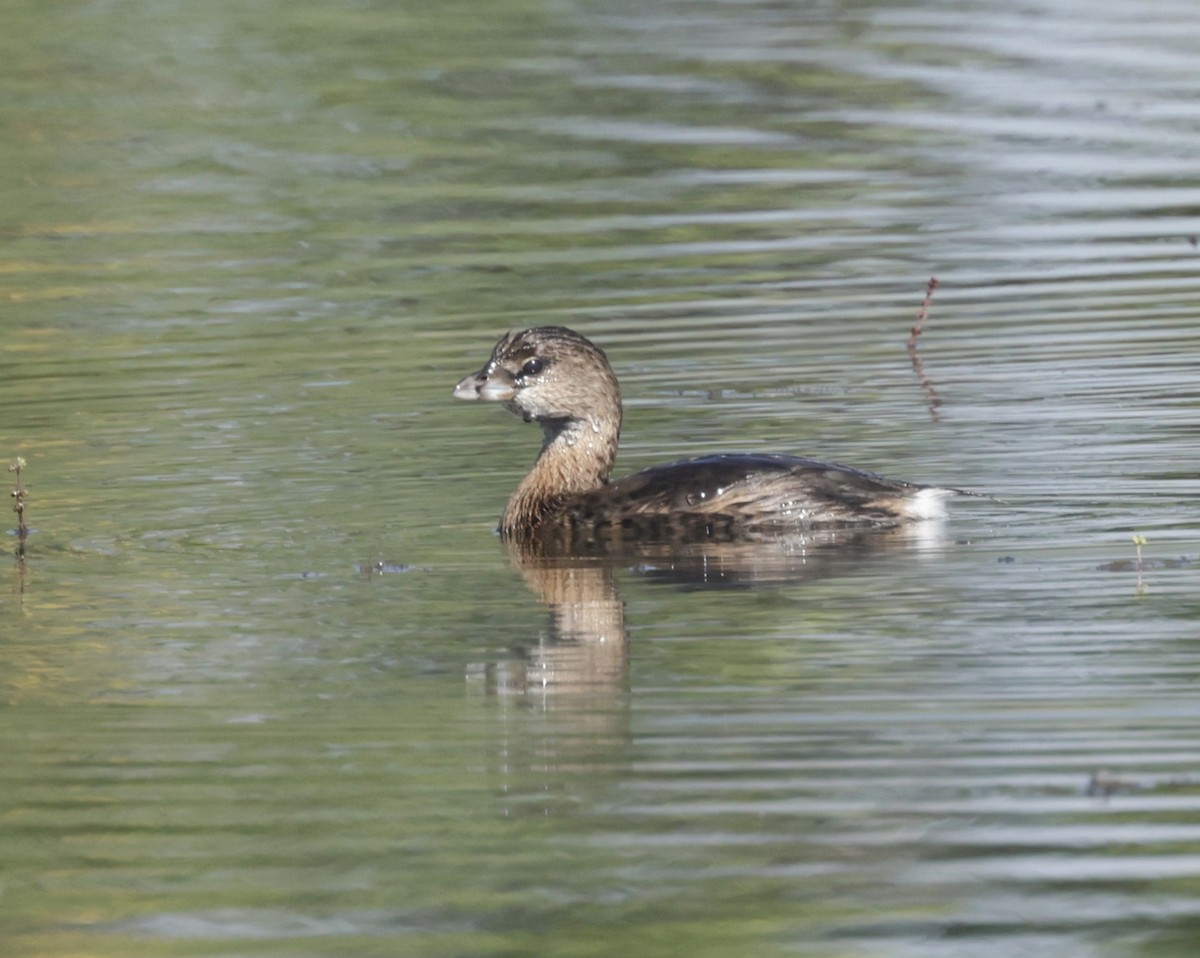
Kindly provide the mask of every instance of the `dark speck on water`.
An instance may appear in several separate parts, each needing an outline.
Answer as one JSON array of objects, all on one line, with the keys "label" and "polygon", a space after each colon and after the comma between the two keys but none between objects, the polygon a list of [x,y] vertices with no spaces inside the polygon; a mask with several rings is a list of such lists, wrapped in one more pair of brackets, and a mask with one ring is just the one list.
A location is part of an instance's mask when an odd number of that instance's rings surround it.
[{"label": "dark speck on water", "polygon": [[1181,569],[1195,564],[1196,559],[1187,557],[1180,557],[1171,559],[1160,558],[1128,559],[1116,560],[1098,565],[1096,570],[1107,572],[1131,572],[1156,570]]}]

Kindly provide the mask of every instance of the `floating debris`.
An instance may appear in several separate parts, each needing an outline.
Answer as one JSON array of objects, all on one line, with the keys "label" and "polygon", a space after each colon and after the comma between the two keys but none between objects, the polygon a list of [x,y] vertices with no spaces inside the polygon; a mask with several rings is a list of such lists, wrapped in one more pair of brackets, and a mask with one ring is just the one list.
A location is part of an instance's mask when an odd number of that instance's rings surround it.
[{"label": "floating debris", "polygon": [[359,566],[359,572],[366,576],[390,574],[402,574],[415,571],[417,567],[407,564],[382,561],[378,561],[372,564]]}]

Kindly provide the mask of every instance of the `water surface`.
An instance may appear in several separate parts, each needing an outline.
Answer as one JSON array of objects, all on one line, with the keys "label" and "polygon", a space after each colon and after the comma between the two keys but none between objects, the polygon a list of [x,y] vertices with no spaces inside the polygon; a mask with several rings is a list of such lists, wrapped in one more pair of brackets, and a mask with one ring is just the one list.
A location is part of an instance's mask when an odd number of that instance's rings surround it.
[{"label": "water surface", "polygon": [[[159,3],[10,4],[3,49],[0,457],[26,459],[28,555],[2,569],[0,631],[5,777],[0,932],[9,955],[543,955],[1192,956],[1200,929],[1200,729],[1196,527],[1200,108],[1193,89],[1200,18],[1188,3],[828,3]],[[513,562],[491,531],[506,496],[536,452],[537,434],[502,410],[453,404],[449,391],[507,328],[570,324],[605,347],[626,390],[625,470],[705,451],[796,452],[1002,497],[958,502],[946,528],[874,549],[546,564]],[[930,275],[939,278],[914,365],[904,345]]]}]

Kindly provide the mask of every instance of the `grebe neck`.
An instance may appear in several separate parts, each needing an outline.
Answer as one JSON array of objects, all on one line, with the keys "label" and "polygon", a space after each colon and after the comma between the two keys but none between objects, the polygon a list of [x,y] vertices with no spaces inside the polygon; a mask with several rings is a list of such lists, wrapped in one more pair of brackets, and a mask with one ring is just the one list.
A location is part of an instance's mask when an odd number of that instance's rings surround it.
[{"label": "grebe neck", "polygon": [[566,500],[595,490],[607,484],[616,456],[620,434],[621,412],[619,403],[606,414],[591,415],[581,418],[548,419],[541,422],[544,435],[542,448],[535,463],[508,501],[501,523],[502,533],[533,529]]}]

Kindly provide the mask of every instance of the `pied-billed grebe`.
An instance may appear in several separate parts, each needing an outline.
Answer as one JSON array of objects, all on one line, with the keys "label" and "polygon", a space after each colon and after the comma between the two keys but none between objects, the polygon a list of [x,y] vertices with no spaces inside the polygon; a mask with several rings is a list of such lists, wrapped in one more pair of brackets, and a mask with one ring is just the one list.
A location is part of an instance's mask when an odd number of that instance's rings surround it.
[{"label": "pied-billed grebe", "polygon": [[692,534],[727,537],[751,530],[799,530],[830,527],[887,528],[912,520],[944,516],[943,498],[960,491],[898,481],[842,465],[787,455],[753,454],[712,455],[653,467],[612,482],[608,479],[617,453],[622,414],[619,385],[604,352],[583,336],[565,327],[545,326],[503,336],[482,369],[462,379],[453,390],[456,399],[497,401],[526,420],[540,423],[544,433],[543,447],[534,465],[508,501],[499,528],[505,538],[531,538],[563,527],[584,531],[621,530],[622,534]]}]

